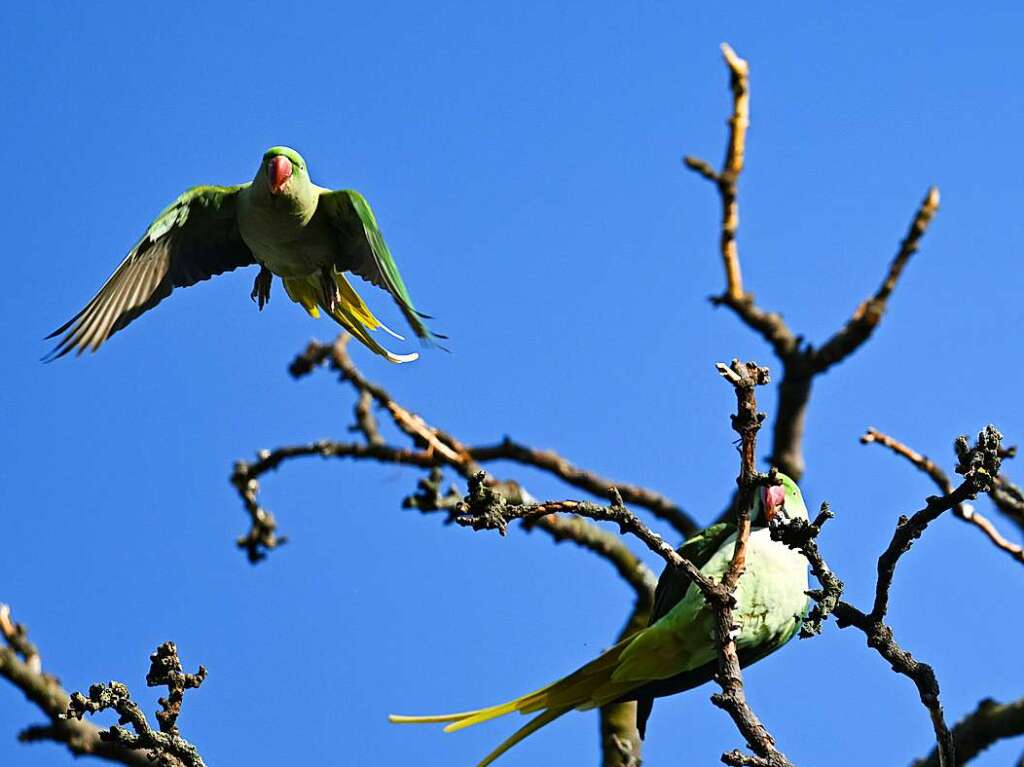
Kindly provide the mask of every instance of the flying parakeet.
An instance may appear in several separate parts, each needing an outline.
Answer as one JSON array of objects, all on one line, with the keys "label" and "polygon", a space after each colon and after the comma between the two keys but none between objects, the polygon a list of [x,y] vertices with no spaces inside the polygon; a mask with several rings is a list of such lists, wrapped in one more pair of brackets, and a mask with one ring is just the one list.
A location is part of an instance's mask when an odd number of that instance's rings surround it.
[{"label": "flying parakeet", "polygon": [[[513,712],[537,715],[497,747],[477,765],[485,767],[518,742],[572,709],[587,710],[618,701],[638,700],[637,725],[642,738],[655,698],[691,689],[711,680],[718,666],[713,617],[699,589],[684,574],[668,567],[659,580],[650,624],[564,678],[534,692],[502,704],[461,713],[427,716],[390,715],[393,723],[448,723],[444,731],[452,732]],[[734,617],[740,629],[735,641],[741,665],[750,665],[783,646],[796,634],[808,607],[807,562],[803,555],[771,539],[767,524],[777,514],[807,519],[807,511],[797,485],[790,478],[779,473],[782,484],[761,489],[752,511],[745,570],[736,588]],[[711,526],[685,542],[677,551],[707,575],[719,580],[730,567],[736,540],[736,526],[727,522]]]},{"label": "flying parakeet", "polygon": [[372,351],[395,363],[416,360],[417,354],[393,354],[378,343],[368,332],[380,328],[400,339],[373,315],[343,274],[349,271],[390,293],[417,336],[425,341],[443,337],[430,332],[421,320],[430,319],[416,310],[366,199],[354,190],[331,191],[311,183],[306,161],[294,150],[280,145],[266,151],[252,181],[235,186],[196,186],[182,194],[156,218],[128,255],[86,307],[48,337],[65,334],[48,358],[53,360],[74,351],[96,350],[107,338],[162,301],[177,287],[186,287],[237,267],[260,265],[251,296],[261,309],[269,300],[273,275],[281,277],[288,296],[315,318],[323,311]]}]

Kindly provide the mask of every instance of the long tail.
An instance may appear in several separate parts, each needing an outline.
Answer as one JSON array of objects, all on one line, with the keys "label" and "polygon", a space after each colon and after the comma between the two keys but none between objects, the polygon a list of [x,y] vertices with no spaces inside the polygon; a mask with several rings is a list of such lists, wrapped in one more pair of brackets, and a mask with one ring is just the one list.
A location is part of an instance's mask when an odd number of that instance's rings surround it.
[{"label": "long tail", "polygon": [[377,319],[341,273],[334,272],[333,277],[337,287],[337,293],[333,311],[329,308],[330,304],[323,295],[323,288],[317,275],[304,278],[284,278],[283,283],[290,298],[304,307],[311,317],[318,318],[321,310],[341,325],[355,338],[375,353],[394,363],[412,362],[418,358],[418,353],[395,354],[378,343],[368,332],[379,328],[399,339],[404,339]]},{"label": "long tail", "polygon": [[561,680],[514,700],[481,709],[449,714],[419,716],[389,715],[389,722],[401,724],[447,723],[444,732],[452,732],[514,712],[525,714],[541,712],[499,745],[476,766],[486,767],[509,749],[536,731],[573,709],[587,710],[615,700],[643,683],[632,681],[615,682],[613,677],[623,651],[633,639],[633,636],[615,645],[597,658]]}]

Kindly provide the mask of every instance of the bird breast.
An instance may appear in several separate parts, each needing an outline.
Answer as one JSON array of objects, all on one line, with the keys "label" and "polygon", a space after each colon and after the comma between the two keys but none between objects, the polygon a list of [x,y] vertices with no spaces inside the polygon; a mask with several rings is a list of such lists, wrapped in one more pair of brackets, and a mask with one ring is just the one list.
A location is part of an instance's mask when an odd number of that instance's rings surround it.
[{"label": "bird breast", "polygon": [[[802,554],[772,539],[767,529],[761,529],[751,533],[749,538],[745,572],[738,583],[735,596],[737,603],[736,611],[740,625],[739,645],[758,646],[766,642],[771,642],[789,634],[801,622],[807,606],[807,597],[805,593],[808,588],[807,561]],[[731,559],[735,541],[733,537],[719,554],[728,553],[724,558],[726,567]]]},{"label": "bird breast", "polygon": [[305,277],[316,273],[321,267],[332,264],[334,260],[334,241],[329,232],[325,231],[318,218],[307,214],[288,204],[287,198],[273,198],[269,203],[250,200],[240,204],[238,218],[240,234],[258,261],[279,276],[291,278]]}]

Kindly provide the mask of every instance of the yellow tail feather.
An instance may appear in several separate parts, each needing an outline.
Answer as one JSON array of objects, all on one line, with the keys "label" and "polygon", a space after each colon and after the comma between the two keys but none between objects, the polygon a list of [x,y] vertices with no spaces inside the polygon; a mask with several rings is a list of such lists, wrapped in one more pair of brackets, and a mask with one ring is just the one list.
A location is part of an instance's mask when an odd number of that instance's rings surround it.
[{"label": "yellow tail feather", "polygon": [[406,715],[388,714],[388,721],[395,724],[414,724],[437,723],[456,721],[470,716],[476,712],[470,711],[450,714],[413,716]]},{"label": "yellow tail feather", "polygon": [[444,728],[444,732],[453,732],[518,711],[522,711],[527,701],[543,693],[547,687],[537,691],[508,702],[474,711],[470,711]]},{"label": "yellow tail feather", "polygon": [[342,273],[335,272],[334,277],[338,290],[338,299],[335,303],[334,311],[330,311],[324,298],[318,276],[312,276],[304,278],[283,278],[286,291],[291,299],[302,306],[313,318],[319,318],[321,309],[370,350],[394,363],[410,362],[418,358],[418,353],[404,354],[395,354],[379,344],[367,331],[381,328],[396,338],[402,339],[376,318]]},{"label": "yellow tail feather", "polygon": [[534,732],[572,709],[585,709],[595,707],[620,697],[644,683],[639,681],[617,682],[612,679],[623,652],[636,635],[612,647],[600,656],[563,679],[519,698],[493,706],[459,713],[419,716],[390,715],[389,720],[394,723],[447,723],[444,732],[453,732],[515,712],[526,714],[541,712],[502,743],[476,766],[486,767],[506,751]]},{"label": "yellow tail feather", "polygon": [[568,712],[571,708],[561,708],[548,710],[532,719],[503,742],[478,763],[476,767],[487,767],[503,754],[533,733]]}]

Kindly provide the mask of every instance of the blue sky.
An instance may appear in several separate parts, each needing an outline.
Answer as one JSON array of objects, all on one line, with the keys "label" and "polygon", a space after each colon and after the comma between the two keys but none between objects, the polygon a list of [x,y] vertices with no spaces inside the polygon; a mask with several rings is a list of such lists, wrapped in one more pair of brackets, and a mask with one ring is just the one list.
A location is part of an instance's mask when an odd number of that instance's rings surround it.
[{"label": "blue sky", "polygon": [[[49,2],[8,8],[0,33],[6,270],[0,324],[4,552],[0,564],[0,600],[10,602],[68,689],[111,678],[126,681],[151,710],[157,695],[143,687],[148,652],[173,638],[187,666],[206,664],[211,676],[187,701],[180,725],[212,764],[472,764],[516,724],[507,720],[457,735],[386,725],[387,711],[458,710],[512,697],[564,674],[610,644],[628,609],[630,594],[601,560],[516,530],[505,539],[451,528],[397,507],[418,477],[409,469],[305,460],[266,478],[263,496],[292,542],[255,569],[232,546],[246,521],[227,479],[233,460],[279,444],[346,435],[351,399],[326,374],[293,383],[285,365],[310,337],[331,338],[335,329],[288,304],[281,290],[261,315],[248,299],[253,273],[238,272],[178,293],[92,357],[41,366],[42,337],[87,301],[156,212],[190,184],[247,181],[266,146],[285,142],[303,151],[318,184],[359,189],[371,200],[413,295],[451,338],[452,354],[430,353],[413,366],[393,367],[357,350],[357,361],[407,405],[471,443],[510,434],[606,474],[662,489],[703,520],[713,517],[732,486],[737,464],[727,417],[734,399],[711,365],[734,356],[772,362],[765,345],[705,300],[724,284],[716,251],[718,204],[712,188],[680,167],[684,152],[720,161],[729,94],[717,44],[726,39],[752,64],[753,121],[742,191],[741,253],[748,287],[812,340],[822,341],[876,285],[928,184],[939,184],[944,206],[898,289],[882,330],[858,355],[816,382],[808,422],[806,496],[839,512],[821,542],[854,601],[864,605],[896,518],[934,491],[922,475],[856,438],[872,424],[951,465],[951,438],[995,421],[1013,442],[1022,442],[1019,342],[1022,161],[1015,140],[1023,121],[1018,4],[896,3],[857,8],[809,3],[684,7],[677,3],[312,3],[290,16],[274,5]],[[936,667],[951,722],[986,696],[1011,700],[1024,692],[1015,637],[1024,629],[1016,604],[1024,571],[958,520],[942,518],[903,561],[893,590],[892,623],[905,646]],[[930,749],[930,726],[911,686],[863,646],[862,636],[830,626],[821,639],[794,643],[747,674],[749,696],[796,764],[906,763]],[[711,763],[741,740],[704,690],[658,702],[650,727],[645,764]],[[506,756],[508,765],[597,761],[596,716],[569,715]],[[0,684],[0,763],[37,767],[70,763],[59,746],[16,744],[15,731],[40,718],[16,691]],[[517,473],[537,496],[577,496],[534,474]],[[1022,750],[1016,742],[995,747],[975,764],[1005,764]]]}]

